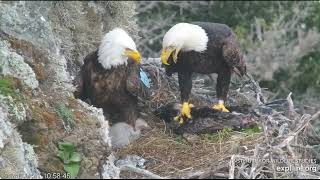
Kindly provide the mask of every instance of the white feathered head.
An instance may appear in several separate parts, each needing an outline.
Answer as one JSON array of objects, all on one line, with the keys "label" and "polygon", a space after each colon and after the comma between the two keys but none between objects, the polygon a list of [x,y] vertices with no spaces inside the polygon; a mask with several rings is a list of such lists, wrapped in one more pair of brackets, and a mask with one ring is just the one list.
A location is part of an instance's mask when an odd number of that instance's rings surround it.
[{"label": "white feathered head", "polygon": [[164,36],[162,44],[162,48],[161,59],[163,64],[168,65],[168,58],[172,55],[173,55],[173,59],[175,63],[177,62],[177,58],[179,51],[183,51],[184,52],[193,50],[199,52],[205,51],[207,49],[208,37],[204,29],[201,27],[197,25],[188,23],[178,23],[168,30]]},{"label": "white feathered head", "polygon": [[119,65],[126,64],[128,60],[131,60],[139,64],[141,60],[141,56],[139,52],[137,51],[135,42],[133,40],[127,33],[127,32],[120,28],[116,28],[106,34],[103,39],[99,47],[98,54],[98,60],[106,70]]}]

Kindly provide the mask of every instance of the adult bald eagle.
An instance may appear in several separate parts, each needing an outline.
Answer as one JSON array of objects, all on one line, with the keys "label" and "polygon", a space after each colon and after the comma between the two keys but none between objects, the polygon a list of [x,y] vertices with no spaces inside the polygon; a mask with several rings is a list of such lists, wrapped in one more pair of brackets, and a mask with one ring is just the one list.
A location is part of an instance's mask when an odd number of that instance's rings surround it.
[{"label": "adult bald eagle", "polygon": [[[104,37],[98,49],[85,57],[84,62],[80,70],[79,83],[78,89],[75,93],[75,97],[84,100],[89,100],[91,104],[99,108],[103,108],[104,113],[116,114],[120,114],[120,121],[126,121],[134,127],[135,121],[138,117],[137,105],[138,97],[144,98],[148,96],[147,87],[141,82],[139,74],[140,70],[139,64],[141,60],[140,53],[136,50],[136,45],[133,40],[123,29],[115,28],[115,29],[107,33]],[[114,120],[110,122],[115,122]]]},{"label": "adult bald eagle", "polygon": [[219,102],[218,104],[213,106],[213,108],[225,112],[230,112],[225,108],[224,103],[227,97],[232,72],[236,72],[240,76],[246,75],[246,65],[239,44],[233,31],[227,25],[207,22],[195,22],[191,23],[179,23],[173,26],[164,36],[162,46],[161,60],[166,70],[166,74],[170,76],[177,71],[178,75],[179,84],[181,95],[182,107],[180,115],[174,118],[182,123],[184,118],[191,118],[190,109],[193,105],[188,102],[192,86],[192,74],[195,73],[207,74],[218,73],[216,89]]}]

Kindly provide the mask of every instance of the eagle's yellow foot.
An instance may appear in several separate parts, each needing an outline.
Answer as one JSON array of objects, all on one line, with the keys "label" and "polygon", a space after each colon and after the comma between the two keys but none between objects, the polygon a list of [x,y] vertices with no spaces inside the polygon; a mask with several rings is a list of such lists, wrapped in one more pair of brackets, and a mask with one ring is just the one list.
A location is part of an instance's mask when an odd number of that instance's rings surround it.
[{"label": "eagle's yellow foot", "polygon": [[224,103],[219,103],[215,105],[212,107],[212,108],[216,110],[218,110],[224,112],[230,112],[224,105]]},{"label": "eagle's yellow foot", "polygon": [[181,114],[175,117],[174,116],[174,120],[179,122],[179,124],[183,124],[184,122],[184,118],[192,119],[190,118],[192,118],[191,113],[191,108],[195,106],[194,105],[187,102],[184,102],[182,106],[182,108],[180,113]]},{"label": "eagle's yellow foot", "polygon": [[178,122],[180,123],[178,124],[183,124],[183,122],[184,122],[182,117],[181,116],[181,115],[174,117],[174,120]]}]

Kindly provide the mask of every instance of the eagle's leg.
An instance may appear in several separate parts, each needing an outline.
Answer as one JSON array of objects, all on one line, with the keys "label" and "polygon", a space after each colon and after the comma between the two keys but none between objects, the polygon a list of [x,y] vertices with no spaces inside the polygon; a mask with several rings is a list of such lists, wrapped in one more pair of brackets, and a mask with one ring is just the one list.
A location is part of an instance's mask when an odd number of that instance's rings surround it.
[{"label": "eagle's leg", "polygon": [[218,104],[215,105],[211,108],[224,112],[230,112],[224,105],[225,100],[226,100],[229,89],[229,86],[231,78],[231,70],[228,68],[224,68],[218,75],[216,89],[218,100]]},{"label": "eagle's leg", "polygon": [[193,106],[192,104],[188,102],[189,100],[189,96],[191,92],[192,84],[192,73],[178,73],[179,85],[181,95],[182,107],[180,111],[180,114],[173,119],[181,124],[184,123],[184,119],[190,119],[192,118],[191,113],[191,109]]}]

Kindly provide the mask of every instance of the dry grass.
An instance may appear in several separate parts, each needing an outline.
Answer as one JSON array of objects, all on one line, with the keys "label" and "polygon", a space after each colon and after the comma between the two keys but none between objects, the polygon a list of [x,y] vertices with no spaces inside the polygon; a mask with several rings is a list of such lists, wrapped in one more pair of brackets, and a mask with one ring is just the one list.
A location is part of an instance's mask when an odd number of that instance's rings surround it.
[{"label": "dry grass", "polygon": [[169,130],[166,131],[166,126],[157,119],[158,123],[154,122],[155,118],[150,124],[154,128],[133,144],[117,152],[119,157],[129,154],[134,154],[142,157],[147,160],[146,169],[154,173],[164,177],[182,178],[191,172],[196,172],[205,170],[215,165],[219,162],[227,160],[237,151],[246,147],[253,147],[260,139],[258,134],[254,136],[245,136],[239,133],[231,132],[229,141],[219,137],[214,141],[208,139],[203,136],[196,136],[197,140],[188,140],[186,138],[172,134]]}]

